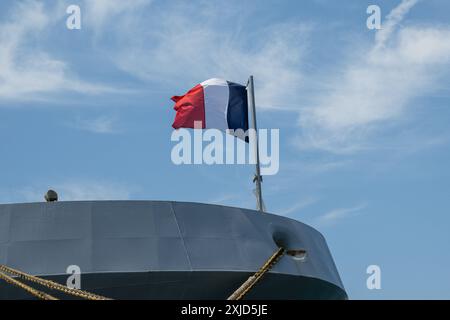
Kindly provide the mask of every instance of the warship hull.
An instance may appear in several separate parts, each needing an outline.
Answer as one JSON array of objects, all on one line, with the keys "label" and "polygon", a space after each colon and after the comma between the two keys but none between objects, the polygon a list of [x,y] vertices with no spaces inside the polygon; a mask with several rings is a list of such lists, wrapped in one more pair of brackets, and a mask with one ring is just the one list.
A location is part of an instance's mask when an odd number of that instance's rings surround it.
[{"label": "warship hull", "polygon": [[[154,201],[83,201],[0,205],[0,263],[33,275],[65,284],[70,275],[67,271],[69,266],[77,266],[81,272],[81,289],[116,299],[168,299],[172,300],[225,299],[265,263],[268,258],[281,246],[289,250],[300,250],[305,253],[300,260],[297,256],[284,255],[274,267],[247,295],[245,299],[347,299],[346,293],[324,237],[312,227],[288,218],[245,209],[206,204]],[[0,280],[0,299],[32,299],[29,294]]]}]

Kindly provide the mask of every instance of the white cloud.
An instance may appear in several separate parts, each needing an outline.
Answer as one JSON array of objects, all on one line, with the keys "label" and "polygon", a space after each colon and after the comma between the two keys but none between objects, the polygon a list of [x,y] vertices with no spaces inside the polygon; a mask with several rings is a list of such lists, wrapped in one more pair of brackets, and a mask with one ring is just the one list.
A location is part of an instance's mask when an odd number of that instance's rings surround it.
[{"label": "white cloud", "polygon": [[348,160],[334,160],[330,159],[320,160],[315,159],[313,162],[305,161],[299,161],[285,162],[283,165],[282,170],[291,176],[294,172],[295,173],[301,172],[303,174],[307,173],[314,174],[319,174],[328,173],[335,170],[344,168],[352,165],[352,161]]},{"label": "white cloud", "polygon": [[303,199],[295,203],[289,207],[282,209],[277,211],[277,214],[284,216],[288,216],[298,212],[299,211],[311,205],[312,205],[318,201],[316,198],[310,198]]},{"label": "white cloud", "polygon": [[339,221],[340,220],[354,216],[360,214],[361,210],[365,209],[368,206],[365,204],[361,204],[356,206],[348,208],[341,208],[332,210],[326,213],[319,217],[316,221],[316,223],[322,226],[328,226],[333,225]]},{"label": "white cloud", "polygon": [[117,118],[113,116],[107,115],[105,116],[100,116],[96,118],[84,119],[86,118],[77,118],[74,123],[69,123],[68,126],[81,130],[91,132],[93,133],[106,134],[118,133],[117,124]]},{"label": "white cloud", "polygon": [[402,2],[396,7],[387,15],[386,19],[383,23],[382,29],[378,31],[375,38],[376,44],[377,49],[384,46],[397,26],[403,19],[412,8],[414,6],[417,4],[418,0],[402,0]]},{"label": "white cloud", "polygon": [[118,24],[117,18],[136,13],[136,11],[148,5],[153,1],[149,0],[134,0],[130,1],[116,0],[85,0],[83,6],[84,10],[83,11],[87,27],[88,26],[94,28],[94,33],[97,34],[104,31],[108,32]]},{"label": "white cloud", "polygon": [[[416,26],[405,27],[394,33],[395,28],[407,12],[418,1],[409,1],[405,0],[389,14],[385,28],[377,34],[374,46],[366,51],[359,51],[360,58],[356,60],[352,54],[351,60],[340,74],[331,79],[324,79],[329,89],[321,96],[315,98],[316,102],[312,107],[302,110],[299,121],[304,133],[297,144],[302,148],[317,148],[338,153],[355,151],[366,147],[367,137],[384,122],[397,119],[405,113],[415,98],[426,95],[440,87],[439,80],[449,75],[450,65],[450,27]],[[352,52],[358,51],[353,47]]]},{"label": "white cloud", "polygon": [[[245,84],[249,75],[254,75],[258,93],[257,102],[261,108],[297,109],[297,90],[304,80],[298,68],[305,51],[305,46],[311,27],[297,23],[284,23],[254,30],[250,28],[244,29],[237,16],[241,14],[234,5],[228,11],[225,3],[219,7],[204,1],[201,6],[193,7],[189,4],[170,4],[163,9],[156,7],[150,9],[152,18],[140,16],[134,9],[118,14],[115,26],[116,48],[108,52],[121,69],[143,80],[158,83],[177,83],[181,94],[191,86],[212,77],[219,77]],[[229,21],[226,29],[219,22]],[[108,38],[108,31],[105,27],[104,34]]]},{"label": "white cloud", "polygon": [[38,45],[40,39],[45,33],[55,20],[44,7],[41,2],[29,0],[30,1],[15,2],[11,12],[9,21],[0,24],[0,98],[12,98],[29,99],[38,94],[54,92],[63,90],[86,93],[97,93],[109,91],[108,87],[83,82],[70,75],[69,66],[63,61],[53,58]]}]

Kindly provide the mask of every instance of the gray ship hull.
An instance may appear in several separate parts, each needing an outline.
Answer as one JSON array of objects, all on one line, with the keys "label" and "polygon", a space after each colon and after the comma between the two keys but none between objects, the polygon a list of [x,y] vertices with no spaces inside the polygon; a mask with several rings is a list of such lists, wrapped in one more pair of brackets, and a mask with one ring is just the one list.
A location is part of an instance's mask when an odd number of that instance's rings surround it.
[{"label": "gray ship hull", "polygon": [[[88,201],[84,202],[61,202],[0,205],[0,263],[31,274],[65,283],[69,276],[66,272],[68,266],[75,265],[81,269],[81,283],[82,289],[117,299],[225,299],[265,262],[277,249],[280,245],[288,249],[306,249],[306,258],[301,260],[285,255],[248,295],[246,299],[346,299],[347,296],[324,238],[318,231],[298,221],[270,214],[264,214],[251,210],[212,205],[189,203],[149,201]],[[19,289],[0,281],[0,299],[25,299],[31,297]]]}]

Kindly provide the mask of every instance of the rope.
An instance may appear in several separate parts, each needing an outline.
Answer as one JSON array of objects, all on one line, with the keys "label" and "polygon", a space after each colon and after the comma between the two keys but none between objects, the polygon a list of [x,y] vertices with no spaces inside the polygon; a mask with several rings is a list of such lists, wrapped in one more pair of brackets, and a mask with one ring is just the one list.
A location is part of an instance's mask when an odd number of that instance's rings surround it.
[{"label": "rope", "polygon": [[[11,284],[23,289],[39,299],[48,300],[58,300],[58,299],[41,291],[35,289],[7,275],[10,274],[25,280],[39,284],[53,290],[57,290],[66,294],[90,300],[113,300],[108,298],[88,292],[82,290],[69,288],[53,281],[40,278],[0,264],[0,278]],[[273,267],[285,253],[285,248],[279,248],[265,263],[259,270],[246,281],[234,292],[229,296],[227,300],[241,300],[260,280],[265,274],[273,268]]]},{"label": "rope", "polygon": [[250,277],[234,292],[229,296],[227,300],[241,300],[258,282],[265,274],[273,268],[273,267],[285,253],[285,248],[279,248],[265,263],[255,274]]},{"label": "rope", "polygon": [[40,299],[45,300],[58,300],[58,299],[52,296],[41,291],[35,289],[7,275],[2,272],[0,272],[0,278],[9,283],[26,291],[32,295]]},{"label": "rope", "polygon": [[87,292],[82,290],[69,288],[65,286],[55,282],[30,275],[15,269],[8,267],[4,265],[0,265],[0,271],[17,276],[25,280],[36,283],[51,289],[60,291],[66,294],[82,298],[89,300],[113,300],[102,296]]}]

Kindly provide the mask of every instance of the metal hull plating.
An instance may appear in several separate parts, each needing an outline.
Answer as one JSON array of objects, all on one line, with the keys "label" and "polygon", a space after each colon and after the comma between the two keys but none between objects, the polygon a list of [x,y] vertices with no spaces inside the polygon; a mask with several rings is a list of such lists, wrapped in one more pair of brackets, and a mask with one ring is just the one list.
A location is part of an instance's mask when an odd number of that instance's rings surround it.
[{"label": "metal hull plating", "polygon": [[[244,209],[212,205],[189,203],[146,201],[89,201],[0,205],[0,264],[4,264],[31,274],[65,283],[68,276],[66,272],[68,265],[80,266],[82,289],[117,299],[225,299],[265,262],[280,245],[288,249],[302,249],[307,251],[306,259],[299,261],[290,256],[283,257],[270,273],[248,294],[247,299],[346,299],[346,294],[323,236],[313,228],[291,219]],[[27,294],[0,281],[0,299],[13,299],[30,298]]]}]

